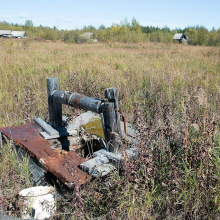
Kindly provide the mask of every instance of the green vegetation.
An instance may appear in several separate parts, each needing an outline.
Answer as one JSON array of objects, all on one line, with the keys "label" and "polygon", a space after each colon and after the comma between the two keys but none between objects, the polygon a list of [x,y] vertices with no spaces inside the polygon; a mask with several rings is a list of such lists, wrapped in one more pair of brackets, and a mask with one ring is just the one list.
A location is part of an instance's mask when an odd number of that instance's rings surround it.
[{"label": "green vegetation", "polygon": [[97,117],[97,118],[94,117],[93,119],[86,124],[85,124],[81,126],[85,129],[86,133],[91,134],[98,135],[96,136],[103,138],[104,140],[104,134],[101,121],[100,118]]},{"label": "green vegetation", "polygon": [[31,186],[30,179],[30,174],[28,166],[29,161],[29,157],[22,157],[20,162],[18,159],[17,151],[8,143],[4,145],[4,148],[0,148],[0,204],[0,213],[2,214],[4,213],[11,216],[17,216],[20,214],[19,211],[22,205],[20,201],[18,199],[18,193],[23,189]]},{"label": "green vegetation", "polygon": [[193,45],[220,46],[220,27],[217,31],[214,27],[211,31],[202,26],[191,27],[187,27],[183,29],[176,29],[172,30],[168,27],[161,28],[150,26],[141,26],[137,20],[133,18],[130,24],[126,18],[118,24],[112,24],[112,26],[108,28],[102,25],[97,29],[92,26],[86,26],[82,29],[70,30],[59,30],[54,26],[53,28],[41,26],[35,27],[31,20],[27,20],[24,25],[12,24],[5,22],[0,22],[0,30],[22,30],[26,31],[29,38],[37,40],[51,40],[53,41],[62,40],[68,43],[80,43],[84,41],[80,35],[86,32],[90,32],[94,33],[95,38],[102,42],[121,42],[126,43],[149,42],[155,42],[172,43],[172,38],[175,33],[184,33],[189,39],[188,44]]},{"label": "green vegetation", "polygon": [[[132,161],[123,161],[125,170],[113,173],[107,177],[94,180],[91,184],[81,187],[77,186],[69,208],[65,207],[62,212],[58,209],[56,214],[65,219],[122,219],[218,219],[220,215],[220,149],[219,117],[220,113],[220,67],[219,63],[220,55],[220,47],[198,47],[186,45],[145,42],[135,43],[124,43],[114,42],[90,44],[67,44],[63,42],[22,40],[10,39],[0,39],[0,127],[20,124],[29,121],[36,115],[48,120],[46,86],[46,78],[52,76],[58,76],[61,90],[75,91],[85,95],[104,99],[103,91],[107,87],[117,87],[119,92],[119,106],[126,116],[128,121],[134,124],[140,132],[138,158]],[[1,153],[0,159],[1,169],[5,174],[15,167],[9,157],[10,153]],[[1,181],[5,180],[7,184],[1,184],[1,189],[6,192],[9,187],[16,188],[16,181],[14,187],[7,183],[14,174],[5,177],[1,172]],[[74,110],[67,106],[63,108],[66,114],[75,114]],[[209,42],[210,38],[201,38],[199,42]],[[16,194],[8,189],[8,196],[12,197]],[[192,33],[200,31],[191,28]],[[216,39],[213,31],[212,39]]]}]

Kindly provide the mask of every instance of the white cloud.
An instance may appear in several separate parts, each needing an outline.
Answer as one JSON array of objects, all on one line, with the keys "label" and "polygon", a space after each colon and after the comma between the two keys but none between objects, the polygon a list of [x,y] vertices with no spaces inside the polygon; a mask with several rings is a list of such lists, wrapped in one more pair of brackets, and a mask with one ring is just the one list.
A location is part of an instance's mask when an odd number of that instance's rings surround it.
[{"label": "white cloud", "polygon": [[67,18],[65,18],[60,21],[67,22],[72,22],[74,20]]},{"label": "white cloud", "polygon": [[21,19],[26,18],[29,16],[25,13],[21,13],[16,16],[19,18],[23,18]]}]

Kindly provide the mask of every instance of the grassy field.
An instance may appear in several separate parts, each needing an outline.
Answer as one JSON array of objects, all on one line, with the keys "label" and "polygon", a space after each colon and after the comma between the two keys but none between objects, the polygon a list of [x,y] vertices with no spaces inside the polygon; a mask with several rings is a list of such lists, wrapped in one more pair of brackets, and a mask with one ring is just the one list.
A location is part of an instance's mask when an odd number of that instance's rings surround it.
[{"label": "grassy field", "polygon": [[[104,180],[98,179],[88,186],[75,190],[76,195],[70,204],[71,215],[59,214],[68,218],[99,219],[220,219],[220,134],[219,130],[220,100],[220,47],[205,47],[181,45],[177,44],[145,43],[132,44],[112,43],[83,44],[81,45],[47,41],[41,42],[0,39],[0,127],[21,124],[28,121],[37,116],[48,119],[46,89],[46,78],[52,76],[59,77],[60,89],[78,92],[93,97],[104,98],[103,92],[106,87],[117,87],[119,92],[119,107],[126,115],[128,121],[135,124],[141,133],[138,159],[125,163],[125,171],[120,175],[116,172]],[[72,109],[65,108],[65,114],[73,114]],[[3,184],[0,189],[4,191],[8,184]],[[1,154],[0,160],[1,166],[5,163]],[[62,212],[70,212],[66,210]]]}]

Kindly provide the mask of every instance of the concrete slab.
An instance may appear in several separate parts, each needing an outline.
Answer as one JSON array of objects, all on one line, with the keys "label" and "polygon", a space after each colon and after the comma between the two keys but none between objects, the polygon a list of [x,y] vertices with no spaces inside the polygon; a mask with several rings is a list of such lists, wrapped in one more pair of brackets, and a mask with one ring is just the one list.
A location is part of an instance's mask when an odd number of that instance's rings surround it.
[{"label": "concrete slab", "polygon": [[89,111],[84,113],[83,113],[72,121],[72,122],[69,123],[66,128],[68,129],[66,130],[72,130],[76,129],[74,130],[80,129],[78,128],[84,124],[86,124],[91,120],[92,120],[93,117],[96,117],[100,115]]},{"label": "concrete slab", "polygon": [[114,166],[110,164],[104,164],[100,166],[93,170],[90,175],[95,177],[104,176],[116,169],[115,166]]},{"label": "concrete slab", "polygon": [[87,171],[90,174],[98,167],[104,164],[109,163],[109,162],[108,158],[104,155],[100,155],[96,157],[85,162],[81,164],[80,163],[80,167],[83,171]]}]

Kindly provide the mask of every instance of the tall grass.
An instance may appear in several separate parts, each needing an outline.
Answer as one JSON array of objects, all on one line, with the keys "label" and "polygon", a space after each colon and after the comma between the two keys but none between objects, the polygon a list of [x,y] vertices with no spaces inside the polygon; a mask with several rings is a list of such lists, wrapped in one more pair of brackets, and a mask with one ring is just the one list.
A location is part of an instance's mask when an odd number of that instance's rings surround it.
[{"label": "tall grass", "polygon": [[[219,193],[220,165],[219,151],[220,137],[219,129],[220,97],[219,93],[220,71],[220,49],[216,47],[194,47],[185,45],[152,43],[124,44],[120,43],[102,44],[84,44],[80,45],[49,42],[19,41],[0,39],[0,90],[0,126],[6,126],[23,123],[36,116],[47,118],[46,78],[52,76],[59,76],[60,90],[68,90],[103,99],[103,90],[108,87],[117,87],[119,92],[119,101],[120,109],[126,114],[128,121],[132,122],[140,132],[138,157],[133,161],[124,161],[125,171],[121,175],[117,172],[103,179],[99,179],[77,191],[80,202],[80,214],[77,218],[88,219],[97,218],[106,219],[219,219],[220,191]],[[69,108],[64,108],[65,113],[73,114]],[[77,210],[77,206],[72,206],[73,213]]]},{"label": "tall grass", "polygon": [[29,164],[29,160],[28,156],[22,157],[19,161],[16,149],[10,145],[9,141],[8,143],[4,145],[4,148],[0,148],[0,177],[1,175],[0,182],[0,213],[12,216],[19,216],[20,212],[20,209],[22,205],[20,201],[18,199],[18,193],[23,189],[31,186],[30,179],[30,173],[28,165]]}]

